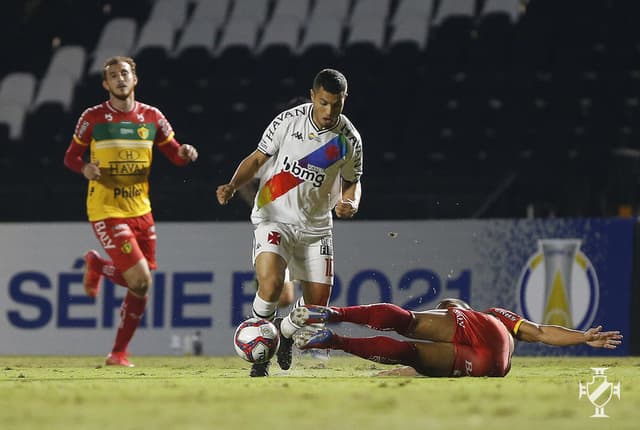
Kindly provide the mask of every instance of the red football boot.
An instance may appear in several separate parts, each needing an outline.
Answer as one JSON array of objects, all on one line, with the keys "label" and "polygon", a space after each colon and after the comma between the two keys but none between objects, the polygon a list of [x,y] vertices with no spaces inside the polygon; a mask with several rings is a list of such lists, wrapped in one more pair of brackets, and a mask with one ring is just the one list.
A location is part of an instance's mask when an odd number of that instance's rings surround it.
[{"label": "red football boot", "polygon": [[90,297],[94,298],[98,295],[100,287],[100,282],[103,275],[93,269],[95,260],[100,258],[98,252],[94,250],[90,250],[84,255],[84,259],[83,284],[86,294]]},{"label": "red football boot", "polygon": [[130,367],[134,367],[134,364],[130,362],[127,358],[127,352],[112,352],[107,355],[105,363],[108,366],[117,366]]}]

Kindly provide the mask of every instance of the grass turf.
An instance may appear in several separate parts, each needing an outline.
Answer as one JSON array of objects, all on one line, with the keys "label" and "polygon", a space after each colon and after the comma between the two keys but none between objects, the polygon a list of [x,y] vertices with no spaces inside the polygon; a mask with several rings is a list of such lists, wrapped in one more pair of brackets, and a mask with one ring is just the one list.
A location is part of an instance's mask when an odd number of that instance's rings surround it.
[{"label": "grass turf", "polygon": [[[640,357],[613,358],[559,357],[548,358],[514,357],[512,372],[506,378],[430,378],[376,377],[378,371],[390,368],[346,355],[336,355],[326,362],[299,356],[289,372],[281,372],[274,361],[270,378],[248,378],[249,365],[236,357],[133,357],[137,367],[131,369],[104,367],[102,357],[0,357],[0,428],[9,430],[76,429],[253,429],[257,428],[312,429],[395,429],[403,427],[430,429],[507,429],[517,425],[517,430],[542,430],[543,425],[551,429],[640,429]],[[578,400],[579,382],[589,383],[592,379],[591,367],[607,367],[608,380],[621,385],[621,399],[613,398],[604,408],[610,418],[591,418],[594,408],[586,397]]]}]

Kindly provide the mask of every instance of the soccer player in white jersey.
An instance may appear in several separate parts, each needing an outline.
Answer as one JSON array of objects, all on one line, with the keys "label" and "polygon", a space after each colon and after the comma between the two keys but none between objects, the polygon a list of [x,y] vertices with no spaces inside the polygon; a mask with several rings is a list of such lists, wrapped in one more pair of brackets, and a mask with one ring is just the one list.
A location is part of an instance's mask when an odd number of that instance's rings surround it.
[{"label": "soccer player in white jersey", "polygon": [[[334,275],[332,233],[332,210],[341,218],[352,218],[357,212],[361,197],[362,153],[362,142],[358,131],[342,112],[347,95],[347,80],[343,74],[334,69],[323,69],[316,75],[310,92],[311,102],[296,106],[281,113],[267,127],[255,151],[241,161],[229,183],[217,187],[217,200],[224,206],[240,187],[251,181],[262,166],[259,189],[255,198],[251,218],[255,227],[254,234],[253,256],[258,282],[258,289],[253,304],[253,316],[274,321],[280,330],[281,343],[277,356],[278,363],[284,371],[290,368],[292,357],[292,335],[299,327],[292,322],[289,316],[275,319],[286,268],[290,268],[291,278],[300,281],[304,297],[296,303],[326,305],[329,300]],[[268,376],[269,363],[252,365],[250,376]]]}]

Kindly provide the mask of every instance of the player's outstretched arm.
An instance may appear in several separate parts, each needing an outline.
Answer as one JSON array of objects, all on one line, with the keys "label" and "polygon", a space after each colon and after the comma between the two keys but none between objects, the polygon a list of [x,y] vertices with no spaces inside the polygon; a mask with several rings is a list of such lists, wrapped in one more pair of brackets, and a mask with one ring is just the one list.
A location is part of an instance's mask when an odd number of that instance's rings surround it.
[{"label": "player's outstretched arm", "polygon": [[575,330],[556,325],[547,325],[537,324],[526,320],[522,322],[518,331],[518,339],[529,342],[539,342],[556,346],[566,346],[584,344],[594,347],[599,348],[615,349],[618,345],[622,343],[622,336],[619,331],[602,331],[602,325],[585,331]]},{"label": "player's outstretched arm", "polygon": [[216,192],[217,199],[220,205],[226,205],[228,202],[234,195],[237,189],[243,186],[252,180],[260,168],[269,158],[269,156],[257,150],[256,150],[241,161],[229,183],[218,186]]}]

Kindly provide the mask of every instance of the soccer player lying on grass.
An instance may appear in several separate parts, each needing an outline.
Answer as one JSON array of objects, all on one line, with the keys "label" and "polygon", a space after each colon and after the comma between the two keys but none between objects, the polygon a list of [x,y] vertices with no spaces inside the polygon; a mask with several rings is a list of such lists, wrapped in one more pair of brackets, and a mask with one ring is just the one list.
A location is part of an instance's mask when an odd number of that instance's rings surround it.
[{"label": "soccer player lying on grass", "polygon": [[412,368],[415,372],[404,370],[388,373],[407,376],[416,373],[428,376],[504,376],[509,372],[514,345],[514,338],[528,342],[538,342],[558,346],[585,344],[597,348],[615,349],[621,343],[622,336],[619,331],[602,331],[601,325],[583,332],[555,325],[546,325],[534,323],[511,311],[500,308],[491,308],[482,312],[474,310],[464,301],[456,299],[444,299],[435,309],[421,312],[411,312],[393,304],[385,303],[346,307],[335,307],[307,306],[295,309],[291,316],[293,322],[299,326],[329,322],[349,322],[366,326],[378,330],[392,330],[409,338],[427,342],[404,341],[382,336],[362,338],[352,338],[340,336],[327,328],[314,331],[310,328],[300,330],[296,335],[296,346],[301,349],[319,348],[341,350],[372,361],[384,364],[403,364]]}]

